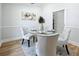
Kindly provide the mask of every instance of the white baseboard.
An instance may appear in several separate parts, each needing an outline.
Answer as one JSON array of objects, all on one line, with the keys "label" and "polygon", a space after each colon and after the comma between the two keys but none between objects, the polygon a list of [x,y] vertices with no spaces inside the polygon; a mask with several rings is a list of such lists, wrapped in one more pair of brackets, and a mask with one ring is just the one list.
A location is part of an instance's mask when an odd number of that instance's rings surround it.
[{"label": "white baseboard", "polygon": [[2,39],[4,40],[0,42],[0,48],[2,44],[2,43],[11,41],[23,39],[20,37],[14,37],[14,38]]},{"label": "white baseboard", "polygon": [[23,39],[20,37],[13,37],[15,38],[11,38],[5,39],[3,40],[2,43],[11,41],[16,40]]},{"label": "white baseboard", "polygon": [[79,47],[79,43],[78,43],[74,41],[69,41],[70,44],[74,45]]}]

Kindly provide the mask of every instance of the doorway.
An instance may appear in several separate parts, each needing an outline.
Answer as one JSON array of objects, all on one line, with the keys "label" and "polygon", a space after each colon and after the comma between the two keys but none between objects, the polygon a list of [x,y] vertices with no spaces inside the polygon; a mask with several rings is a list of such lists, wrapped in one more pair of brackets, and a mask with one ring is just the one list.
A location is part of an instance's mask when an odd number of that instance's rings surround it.
[{"label": "doorway", "polygon": [[63,30],[64,28],[64,10],[61,10],[53,12],[53,28],[55,31],[56,32],[60,34]]}]

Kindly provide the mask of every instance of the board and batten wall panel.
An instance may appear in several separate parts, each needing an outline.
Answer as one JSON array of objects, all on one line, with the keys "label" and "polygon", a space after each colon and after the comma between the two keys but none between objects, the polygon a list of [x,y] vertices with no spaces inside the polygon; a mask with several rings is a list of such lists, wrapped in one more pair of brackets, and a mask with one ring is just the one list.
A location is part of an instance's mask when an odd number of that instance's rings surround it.
[{"label": "board and batten wall panel", "polygon": [[75,28],[79,28],[79,4],[77,3],[78,4],[71,3],[73,4],[67,4],[65,7],[65,11],[66,9],[65,14],[65,26],[67,26]]},{"label": "board and batten wall panel", "polygon": [[78,3],[76,4],[67,4],[66,7],[65,16],[66,14],[65,19],[65,26],[70,27],[71,27],[71,32],[69,40],[70,38],[70,40],[68,41],[75,45],[79,46],[79,4]]}]

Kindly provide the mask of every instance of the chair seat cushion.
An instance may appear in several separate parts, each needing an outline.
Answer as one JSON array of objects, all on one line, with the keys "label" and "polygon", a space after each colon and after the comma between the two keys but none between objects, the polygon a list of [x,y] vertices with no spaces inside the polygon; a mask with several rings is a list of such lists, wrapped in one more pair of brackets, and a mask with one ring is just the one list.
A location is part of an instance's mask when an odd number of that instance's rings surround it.
[{"label": "chair seat cushion", "polygon": [[58,40],[58,44],[63,45],[67,44],[67,40],[62,39],[64,38],[59,38]]}]

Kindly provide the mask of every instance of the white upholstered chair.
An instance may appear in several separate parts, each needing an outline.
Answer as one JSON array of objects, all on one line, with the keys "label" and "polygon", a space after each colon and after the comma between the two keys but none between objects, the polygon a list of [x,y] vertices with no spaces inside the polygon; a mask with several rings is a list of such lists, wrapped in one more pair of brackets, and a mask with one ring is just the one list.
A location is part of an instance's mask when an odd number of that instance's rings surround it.
[{"label": "white upholstered chair", "polygon": [[67,53],[69,54],[68,47],[67,46],[70,34],[71,30],[70,28],[65,27],[63,31],[59,36],[58,40],[58,44],[66,48]]},{"label": "white upholstered chair", "polygon": [[33,38],[33,34],[29,33],[28,31],[29,31],[26,27],[22,27],[21,29],[22,35],[22,44],[23,44],[25,39],[26,40],[28,41],[28,47],[30,47],[30,39]]}]

